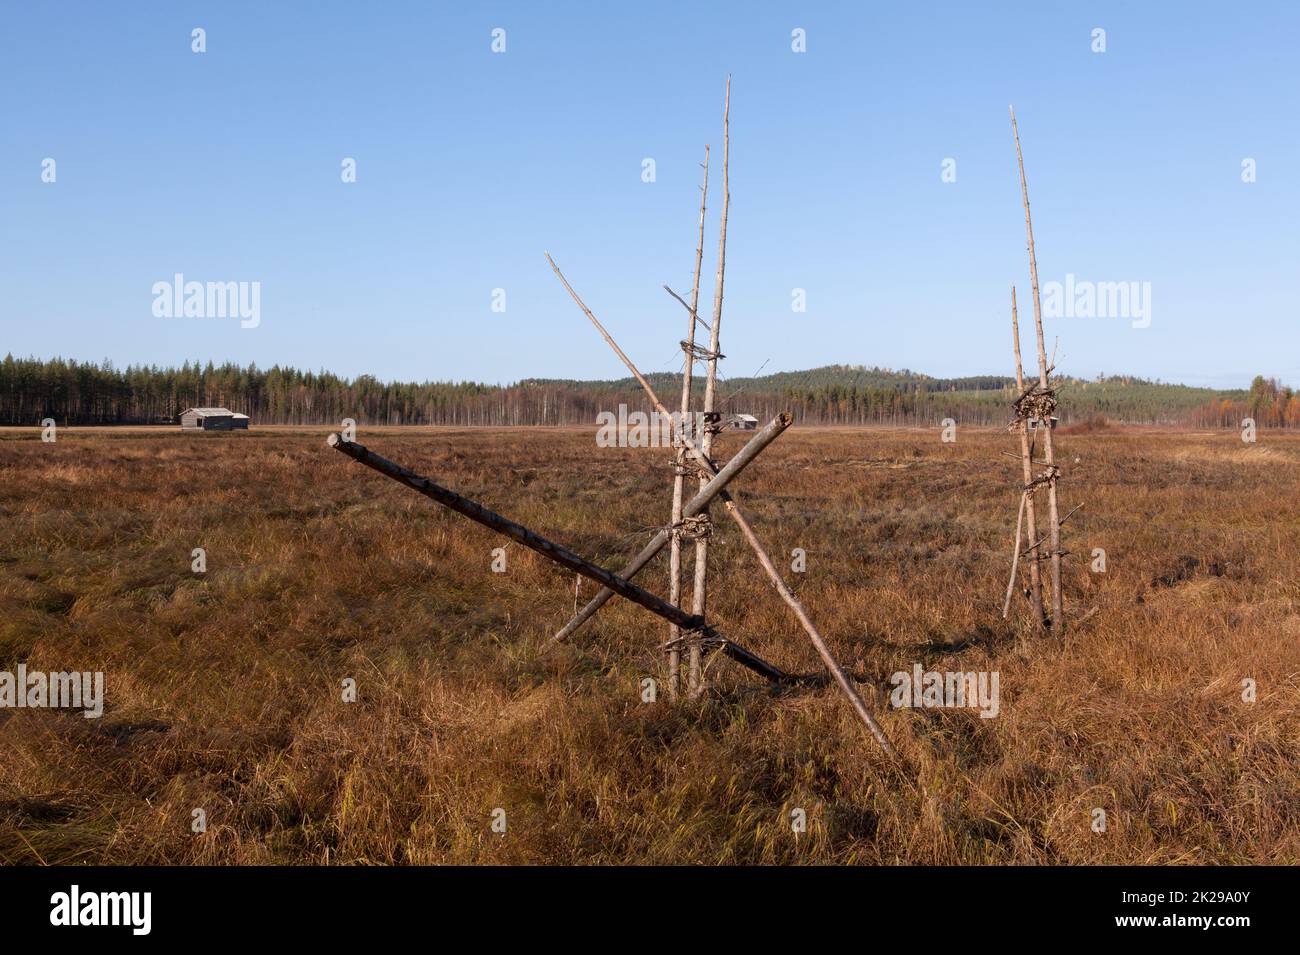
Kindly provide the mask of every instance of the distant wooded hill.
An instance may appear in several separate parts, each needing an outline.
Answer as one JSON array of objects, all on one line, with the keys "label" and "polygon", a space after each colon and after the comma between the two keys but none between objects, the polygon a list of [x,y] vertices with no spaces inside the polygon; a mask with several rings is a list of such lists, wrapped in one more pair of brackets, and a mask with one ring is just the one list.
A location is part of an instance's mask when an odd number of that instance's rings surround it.
[{"label": "distant wooded hill", "polygon": [[[220,406],[249,415],[254,424],[333,424],[350,417],[359,423],[477,425],[595,425],[597,414],[625,404],[632,410],[650,410],[633,379],[603,381],[528,379],[506,386],[464,382],[383,382],[365,375],[352,379],[293,368],[186,363],[179,368],[127,367],[62,360],[16,359],[8,355],[0,365],[0,423],[34,425],[47,416],[60,424],[172,423],[180,412],[191,406]],[[719,386],[720,411],[752,413],[764,421],[782,410],[793,411],[796,421],[811,424],[933,425],[949,417],[962,424],[997,425],[1010,421],[1015,380],[1000,375],[937,379],[920,373],[835,364],[810,370],[728,379]],[[1061,424],[1100,418],[1119,423],[1238,427],[1243,417],[1252,416],[1260,427],[1300,427],[1300,396],[1275,381],[1258,377],[1249,390],[1215,390],[1115,376],[1091,380],[1059,378]],[[681,391],[678,376],[657,372],[648,376],[662,400],[672,409]]]}]

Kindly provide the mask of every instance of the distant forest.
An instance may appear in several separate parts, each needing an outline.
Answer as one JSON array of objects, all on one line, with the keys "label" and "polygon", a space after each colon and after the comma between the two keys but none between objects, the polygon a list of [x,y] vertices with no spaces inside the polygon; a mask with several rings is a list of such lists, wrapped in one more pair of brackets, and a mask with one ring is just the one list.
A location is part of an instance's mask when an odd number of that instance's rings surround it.
[{"label": "distant forest", "polygon": [[[179,413],[191,406],[220,406],[249,415],[254,424],[335,424],[347,417],[364,424],[428,424],[470,426],[595,424],[597,414],[626,404],[630,410],[650,410],[643,395],[633,380],[594,381],[529,379],[505,386],[465,382],[384,383],[367,374],[353,379],[293,368],[185,363],[180,369],[88,363],[57,359],[16,359],[10,355],[0,365],[0,424],[33,425],[52,417],[59,425],[150,424],[176,423]],[[950,417],[963,424],[996,425],[1009,422],[1014,379],[996,376],[944,379],[906,371],[838,365],[803,371],[727,380],[718,388],[723,412],[750,413],[765,421],[783,409],[792,411],[798,423],[831,425],[931,425]],[[1261,427],[1300,427],[1300,395],[1271,379],[1257,377],[1249,390],[1215,390],[1116,376],[1091,379],[1059,378],[1061,424],[1103,419],[1120,423],[1236,427],[1249,415]],[[680,388],[676,375],[658,372],[648,376],[663,400],[671,406]]]}]

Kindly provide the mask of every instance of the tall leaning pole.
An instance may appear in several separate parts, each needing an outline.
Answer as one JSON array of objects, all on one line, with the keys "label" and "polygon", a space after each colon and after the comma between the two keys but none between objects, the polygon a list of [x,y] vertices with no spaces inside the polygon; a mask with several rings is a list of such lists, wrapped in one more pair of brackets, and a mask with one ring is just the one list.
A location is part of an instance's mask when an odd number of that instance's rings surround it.
[{"label": "tall leaning pole", "polygon": [[[678,427],[683,429],[689,420],[696,346],[695,341],[705,228],[708,182],[709,148],[706,144],[705,151],[694,275],[688,313],[688,336],[681,344],[684,354],[683,377],[680,404],[681,418]],[[686,450],[678,439],[675,452],[672,506],[669,572],[669,602],[678,608],[682,607],[682,554],[684,487],[686,474],[695,472],[689,470]],[[669,630],[668,678],[667,691],[670,699],[677,699],[679,679],[681,629],[675,624],[671,624]]]},{"label": "tall leaning pole", "polygon": [[[710,457],[716,424],[710,419],[715,409],[717,367],[725,274],[727,228],[729,205],[729,105],[731,80],[728,75],[724,101],[724,121],[722,179],[723,194],[720,219],[718,256],[703,408],[704,432],[700,439],[700,449],[706,460]],[[696,538],[692,607],[692,614],[703,618],[706,614],[707,588],[708,533]],[[700,664],[701,658],[699,640],[693,637],[688,647],[688,698],[697,699],[702,691]],[[707,482],[707,477],[702,473],[699,479],[701,489]]]},{"label": "tall leaning pole", "polygon": [[[1027,522],[1026,555],[1029,559],[1030,599],[1035,630],[1042,632],[1046,626],[1042,595],[1040,549],[1035,500],[1036,486],[1033,473],[1033,460],[1034,444],[1030,440],[1027,417],[1017,408],[1016,428],[1020,440],[1023,481],[1021,499],[1021,511]],[[1011,308],[1017,393],[1022,396],[1026,393],[1024,378],[1015,285],[1011,286]],[[1020,524],[1018,519],[1012,570],[1003,609],[1003,619],[1007,617],[1016,577],[1016,568],[1021,555]]]},{"label": "tall leaning pole", "polygon": [[1039,416],[1041,430],[1044,436],[1044,456],[1049,512],[1049,537],[1052,578],[1052,630],[1057,633],[1064,633],[1063,602],[1061,575],[1060,522],[1057,495],[1057,480],[1060,472],[1054,461],[1051,413],[1055,406],[1055,397],[1050,387],[1042,317],[1039,285],[1029,200],[1020,141],[1013,107],[1009,107],[1025,213],[1028,251],[1039,364],[1039,386],[1043,396],[1041,407],[1045,409]]}]

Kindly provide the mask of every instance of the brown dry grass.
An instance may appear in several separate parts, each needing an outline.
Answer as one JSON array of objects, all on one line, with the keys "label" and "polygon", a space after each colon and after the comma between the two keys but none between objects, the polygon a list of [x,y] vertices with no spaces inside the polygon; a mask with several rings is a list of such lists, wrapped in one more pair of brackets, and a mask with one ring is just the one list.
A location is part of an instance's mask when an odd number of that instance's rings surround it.
[{"label": "brown dry grass", "polygon": [[[17,430],[0,436],[0,668],[105,670],[108,707],[100,721],[55,711],[0,711],[0,861],[141,863],[830,862],[895,863],[1294,863],[1300,861],[1299,439],[1265,434],[1254,448],[1226,435],[1117,432],[1061,436],[1064,506],[1087,505],[1066,527],[1068,603],[1074,617],[1098,608],[1063,641],[1029,635],[1022,602],[1007,624],[999,618],[1016,501],[1009,435],[965,432],[954,446],[931,432],[793,430],[740,479],[740,495],[773,553],[807,549],[808,573],[790,577],[842,661],[873,677],[867,696],[925,786],[921,797],[882,781],[879,755],[833,689],[776,693],[721,658],[710,663],[711,696],[699,707],[641,704],[638,680],[657,673],[665,627],[639,608],[615,601],[567,648],[542,656],[537,647],[573,610],[573,578],[513,544],[506,575],[490,573],[490,551],[504,541],[324,447],[324,431],[263,430],[240,436],[68,429],[53,446]],[[611,566],[619,566],[668,512],[667,451],[595,449],[590,433],[543,431],[366,431],[363,443]],[[710,603],[724,632],[790,670],[814,670],[815,656],[731,525],[719,524]],[[886,709],[886,679],[916,661],[940,670],[999,670],[1002,715],[983,721],[972,712]],[[806,809],[810,831],[795,839],[788,820],[791,808]],[[207,548],[208,574],[190,574],[190,550]],[[1091,548],[1106,548],[1108,573],[1088,573]],[[360,702],[340,701],[342,678],[358,680]],[[508,834],[489,831],[494,807],[507,809]],[[190,833],[192,808],[207,810],[208,833]],[[1258,702],[1241,701],[1242,677],[1258,681]],[[1107,833],[1090,831],[1092,808],[1107,810]],[[663,592],[662,563],[641,581]]]}]

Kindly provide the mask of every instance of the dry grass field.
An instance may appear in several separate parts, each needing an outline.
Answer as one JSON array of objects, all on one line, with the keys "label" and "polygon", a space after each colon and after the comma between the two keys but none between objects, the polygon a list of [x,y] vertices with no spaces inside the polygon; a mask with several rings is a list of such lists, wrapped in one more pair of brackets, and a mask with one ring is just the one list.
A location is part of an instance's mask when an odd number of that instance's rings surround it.
[{"label": "dry grass field", "polygon": [[[0,863],[990,863],[1300,863],[1300,438],[1265,432],[1250,446],[1233,433],[1199,434],[1103,430],[1059,436],[1063,506],[1085,505],[1065,526],[1067,606],[1075,624],[1064,639],[1033,636],[1023,599],[1001,620],[1017,494],[1013,435],[965,431],[945,445],[937,431],[789,431],[740,478],[736,491],[773,554],[807,550],[807,572],[787,575],[842,661],[864,677],[863,693],[918,776],[916,793],[888,778],[879,752],[834,688],[776,691],[724,658],[710,660],[708,698],[698,705],[641,702],[640,678],[659,675],[666,624],[617,598],[566,647],[541,655],[539,646],[574,610],[574,577],[515,544],[507,547],[507,573],[491,572],[491,550],[506,541],[325,447],[326,430],[256,429],[246,435],[67,429],[48,445],[33,430],[0,432],[0,670],[104,670],[107,708],[97,721],[69,711],[0,709]],[[596,449],[591,431],[362,430],[357,440],[615,569],[668,517],[669,451]],[[816,655],[719,508],[710,607],[721,631],[790,671],[816,671]],[[888,676],[920,662],[928,669],[1000,672],[1001,713],[888,708]],[[637,580],[665,593],[666,554]],[[190,572],[192,548],[207,549],[207,574]],[[1091,573],[1092,548],[1106,549],[1107,572]],[[794,808],[806,810],[807,833],[791,832]],[[506,809],[507,833],[489,828],[496,807]],[[343,702],[341,680],[356,680],[358,701]],[[191,832],[193,809],[205,809],[207,832]],[[1093,809],[1106,810],[1106,832],[1092,831]],[[1256,682],[1256,702],[1242,700],[1245,678]]]}]

